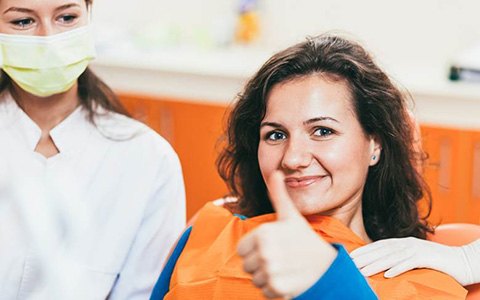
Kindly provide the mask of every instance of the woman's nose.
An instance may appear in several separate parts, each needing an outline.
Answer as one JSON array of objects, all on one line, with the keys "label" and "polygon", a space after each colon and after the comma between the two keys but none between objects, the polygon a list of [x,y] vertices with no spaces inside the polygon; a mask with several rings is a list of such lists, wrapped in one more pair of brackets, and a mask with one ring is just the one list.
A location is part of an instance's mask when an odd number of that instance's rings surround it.
[{"label": "woman's nose", "polygon": [[303,140],[299,138],[297,139],[290,139],[285,149],[284,154],[282,160],[282,167],[286,169],[294,170],[300,168],[307,167],[311,162],[312,158],[312,154],[309,146],[307,141],[303,141]]},{"label": "woman's nose", "polygon": [[37,30],[35,34],[39,36],[48,36],[52,35],[56,33],[54,27],[48,22],[42,22],[37,28]]}]

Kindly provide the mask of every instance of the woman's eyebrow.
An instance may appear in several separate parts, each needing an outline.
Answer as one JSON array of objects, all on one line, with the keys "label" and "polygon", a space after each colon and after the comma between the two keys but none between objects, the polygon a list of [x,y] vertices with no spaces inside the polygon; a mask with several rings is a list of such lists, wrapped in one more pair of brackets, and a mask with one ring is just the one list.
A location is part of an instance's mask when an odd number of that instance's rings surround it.
[{"label": "woman's eyebrow", "polygon": [[309,125],[316,122],[323,121],[333,121],[339,123],[339,121],[334,118],[330,117],[322,116],[323,117],[318,117],[307,120],[302,123],[305,125]]},{"label": "woman's eyebrow", "polygon": [[[337,123],[339,123],[339,121],[334,118],[330,117],[325,117],[321,116],[323,117],[318,117],[309,119],[303,122],[304,125],[309,125],[316,122],[323,121],[333,121]],[[280,124],[275,122],[271,122],[267,121],[261,123],[260,128],[264,127],[265,126],[269,126],[277,128],[284,127]]]},{"label": "woman's eyebrow", "polygon": [[269,126],[273,127],[278,128],[282,127],[282,125],[278,123],[274,122],[270,122],[266,121],[268,122],[262,122],[260,126],[260,128],[267,126]]},{"label": "woman's eyebrow", "polygon": [[[10,7],[3,12],[3,14],[5,14],[9,12],[17,12],[28,13],[32,13],[33,11],[32,9],[20,7]],[[71,3],[63,5],[62,5],[56,8],[55,11],[65,10],[66,9],[71,8],[69,7],[80,6],[76,3]]]},{"label": "woman's eyebrow", "polygon": [[80,5],[76,3],[68,3],[70,4],[66,4],[58,7],[54,10],[57,11],[63,10],[73,7],[80,7]]},{"label": "woman's eyebrow", "polygon": [[2,13],[5,14],[9,12],[19,12],[30,13],[34,11],[32,10],[27,8],[17,7],[11,7],[7,9]]}]

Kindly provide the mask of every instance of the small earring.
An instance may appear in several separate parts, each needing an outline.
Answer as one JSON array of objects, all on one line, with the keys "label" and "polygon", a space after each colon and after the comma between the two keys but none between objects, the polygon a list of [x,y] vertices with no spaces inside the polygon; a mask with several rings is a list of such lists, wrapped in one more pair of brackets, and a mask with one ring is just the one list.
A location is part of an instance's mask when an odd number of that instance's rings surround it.
[{"label": "small earring", "polygon": [[376,160],[376,155],[372,155],[372,160]]}]

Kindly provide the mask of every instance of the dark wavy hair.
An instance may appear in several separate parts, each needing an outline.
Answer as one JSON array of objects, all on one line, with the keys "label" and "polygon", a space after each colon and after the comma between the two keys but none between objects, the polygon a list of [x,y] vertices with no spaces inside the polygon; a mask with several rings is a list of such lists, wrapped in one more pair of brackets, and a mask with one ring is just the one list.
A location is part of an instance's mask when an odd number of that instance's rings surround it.
[{"label": "dark wavy hair", "polygon": [[[99,106],[108,111],[115,112],[126,116],[130,116],[127,111],[121,103],[115,93],[97,76],[94,73],[90,68],[87,68],[78,79],[78,94],[80,99],[80,103],[88,112],[90,121],[94,122],[96,114],[95,106]],[[12,81],[10,77],[2,70],[0,72],[0,93],[10,88]],[[85,0],[88,9],[91,9],[91,7],[93,0]]]},{"label": "dark wavy hair", "polygon": [[[418,157],[425,157],[414,144],[414,126],[408,113],[407,102],[410,98],[393,84],[387,75],[379,68],[365,49],[357,43],[335,35],[321,35],[306,40],[274,55],[261,68],[248,82],[229,115],[226,132],[226,145],[217,159],[217,165],[220,175],[227,184],[231,194],[239,199],[232,209],[248,216],[253,216],[273,212],[265,183],[261,175],[257,154],[260,138],[259,134],[261,121],[265,117],[268,95],[274,86],[293,79],[320,74],[336,79],[345,80],[350,89],[355,113],[365,133],[377,137],[382,145],[382,154],[378,163],[369,169],[363,193],[362,208],[366,232],[373,241],[386,238],[411,236],[425,238],[427,232],[432,231],[426,220],[430,212],[431,195],[417,167]],[[417,205],[420,199],[425,199],[429,203],[425,216],[420,216]]]}]

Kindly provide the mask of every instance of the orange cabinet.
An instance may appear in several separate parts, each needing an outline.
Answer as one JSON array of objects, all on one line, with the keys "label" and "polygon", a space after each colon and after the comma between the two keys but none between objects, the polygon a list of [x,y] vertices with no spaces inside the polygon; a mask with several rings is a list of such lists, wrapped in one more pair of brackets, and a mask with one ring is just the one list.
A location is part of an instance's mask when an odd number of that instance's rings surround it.
[{"label": "orange cabinet", "polygon": [[432,192],[432,213],[430,219],[434,224],[443,223],[459,222],[480,223],[480,131],[446,128],[427,125],[421,126],[424,149],[429,156],[424,170],[426,179]]},{"label": "orange cabinet", "polygon": [[182,165],[186,189],[187,205],[187,218],[191,217],[205,203],[225,195],[228,190],[217,173],[215,163],[219,148],[218,145],[224,124],[225,106],[190,102],[177,99],[157,98],[123,94],[119,97],[133,117],[147,124],[169,141],[179,156]]},{"label": "orange cabinet", "polygon": [[470,146],[471,167],[470,173],[469,184],[467,187],[469,193],[468,204],[466,208],[466,211],[469,217],[467,221],[474,223],[480,224],[480,132],[473,132],[471,141]]}]

